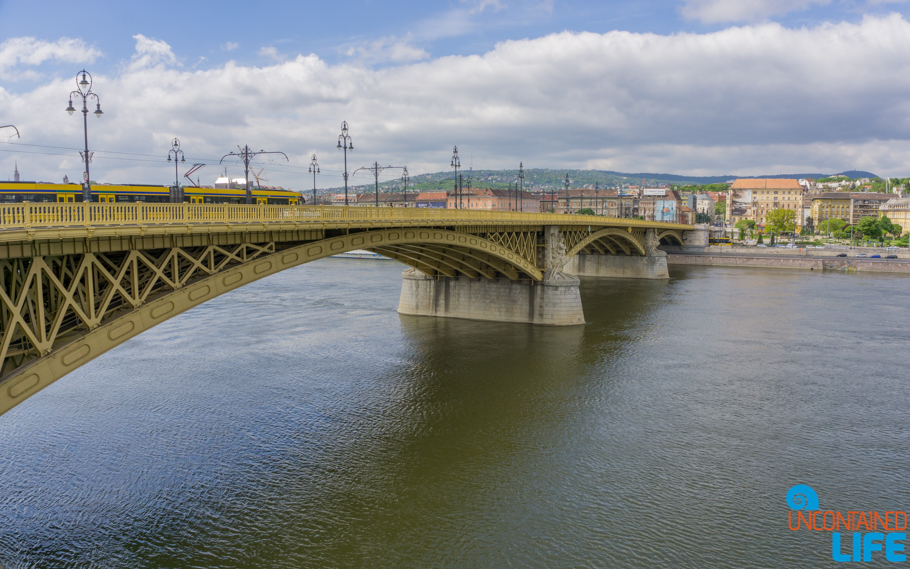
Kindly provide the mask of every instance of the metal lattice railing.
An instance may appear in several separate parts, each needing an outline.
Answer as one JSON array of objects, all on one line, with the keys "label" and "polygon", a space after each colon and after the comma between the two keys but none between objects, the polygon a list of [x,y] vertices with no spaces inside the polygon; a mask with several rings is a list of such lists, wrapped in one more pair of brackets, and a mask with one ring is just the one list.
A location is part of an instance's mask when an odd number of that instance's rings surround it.
[{"label": "metal lattice railing", "polygon": [[203,204],[180,204],[40,203],[0,204],[0,230],[49,227],[81,227],[123,225],[156,225],[202,223],[282,223],[286,222],[307,223],[345,222],[360,223],[405,222],[440,223],[473,223],[486,224],[498,222],[549,225],[601,226],[612,225],[627,227],[668,227],[691,229],[688,225],[597,216],[424,208],[253,205]]}]

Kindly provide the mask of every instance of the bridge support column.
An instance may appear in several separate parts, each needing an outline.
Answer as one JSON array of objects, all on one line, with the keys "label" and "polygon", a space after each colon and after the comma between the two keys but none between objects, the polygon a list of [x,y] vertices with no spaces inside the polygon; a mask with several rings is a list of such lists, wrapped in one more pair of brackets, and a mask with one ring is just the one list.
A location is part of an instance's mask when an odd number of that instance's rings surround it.
[{"label": "bridge support column", "polygon": [[591,277],[629,278],[650,279],[668,279],[669,275],[667,266],[666,255],[663,251],[655,251],[646,256],[632,256],[589,254],[581,253],[574,256],[567,264],[563,270],[572,275]]},{"label": "bridge support column", "polygon": [[683,239],[684,243],[683,248],[687,250],[703,251],[709,244],[709,234],[710,230],[708,225],[697,225],[694,230],[683,232]]},{"label": "bridge support column", "polygon": [[408,269],[403,272],[402,287],[398,312],[402,314],[504,322],[515,322],[559,326],[584,324],[584,320],[577,278],[564,275],[544,282],[526,281],[515,281],[507,279],[474,279],[463,277],[430,277],[414,269]]}]

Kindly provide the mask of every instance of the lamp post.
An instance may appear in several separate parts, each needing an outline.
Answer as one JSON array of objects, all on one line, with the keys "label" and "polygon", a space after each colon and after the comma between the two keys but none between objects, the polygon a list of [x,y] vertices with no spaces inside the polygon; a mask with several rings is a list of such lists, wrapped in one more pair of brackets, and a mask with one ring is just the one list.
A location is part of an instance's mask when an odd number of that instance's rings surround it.
[{"label": "lamp post", "polygon": [[4,126],[0,126],[0,129],[5,128],[11,128],[15,130],[17,137],[17,138],[21,138],[21,137],[17,128],[13,125],[2,125]]},{"label": "lamp post", "polygon": [[452,159],[451,160],[450,167],[454,168],[455,176],[455,208],[460,209],[458,186],[458,168],[461,166],[459,157],[458,156],[458,151],[457,146],[454,146]]},{"label": "lamp post", "polygon": [[404,166],[402,174],[401,179],[404,185],[404,202],[406,208],[407,206],[407,185],[409,181],[409,174],[406,166],[405,168]]},{"label": "lamp post", "polygon": [[345,188],[345,205],[348,206],[348,176],[346,155],[348,151],[353,151],[353,146],[351,137],[348,134],[348,125],[346,121],[343,121],[341,127],[341,133],[338,138],[338,143],[336,148],[344,151],[344,171],[343,175]]},{"label": "lamp post", "polygon": [[[567,172],[565,176],[565,181],[564,183],[566,191],[567,205],[566,210],[568,210],[570,204],[569,193],[570,179]],[[556,206],[554,202],[553,207],[553,212],[556,213]],[[558,201],[558,191],[557,193],[557,203]]]},{"label": "lamp post", "polygon": [[518,203],[518,211],[523,211],[523,180],[525,176],[523,170],[523,162],[520,162],[519,174],[518,175],[519,180]]},{"label": "lamp post", "polygon": [[182,203],[182,198],[179,185],[178,162],[185,162],[185,158],[182,150],[180,150],[180,142],[176,137],[172,142],[172,147],[168,152],[168,163],[173,161],[175,166],[175,184],[172,196],[172,203]]},{"label": "lamp post", "polygon": [[319,165],[317,162],[317,157],[313,153],[311,162],[309,166],[308,172],[313,174],[314,185],[313,190],[313,205],[315,205],[316,199],[316,191],[317,193],[316,184],[316,174],[321,173],[320,170]]},{"label": "lamp post", "polygon": [[[100,98],[91,90],[93,81],[92,76],[84,69],[76,75],[78,89],[70,93],[70,98],[68,106],[65,110],[71,115],[75,112],[72,99],[74,95],[83,97],[83,105],[82,112],[84,116],[84,132],[85,152],[83,156],[85,163],[85,167],[83,191],[83,201],[87,202],[91,202],[90,171],[89,165],[91,158],[88,150],[87,133],[87,116],[88,112],[87,103],[88,99],[93,98],[96,100],[96,109],[93,114],[99,119],[103,113],[100,107]],[[81,80],[78,79],[81,73]]]}]

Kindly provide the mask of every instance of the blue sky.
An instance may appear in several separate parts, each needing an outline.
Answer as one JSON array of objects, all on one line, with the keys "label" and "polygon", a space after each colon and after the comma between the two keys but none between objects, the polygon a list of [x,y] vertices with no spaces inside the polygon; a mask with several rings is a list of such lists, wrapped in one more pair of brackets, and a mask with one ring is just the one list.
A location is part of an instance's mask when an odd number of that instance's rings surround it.
[{"label": "blue sky", "polygon": [[[99,150],[92,170],[104,181],[168,181],[153,163],[174,136],[180,137],[189,157],[210,162],[206,176],[214,177],[212,160],[242,144],[285,151],[292,159],[285,167],[264,162],[273,183],[297,186],[312,153],[317,153],[326,175],[320,186],[338,186],[332,176],[340,170],[334,144],[341,119],[350,122],[357,146],[357,161],[406,164],[413,173],[446,169],[453,144],[472,156],[477,168],[563,167],[706,174],[866,169],[891,175],[907,175],[909,71],[905,62],[910,36],[906,2],[813,0],[699,0],[624,2],[497,0],[300,3],[195,2],[182,4],[0,0],[0,124],[16,123],[24,137],[10,142],[1,131],[0,154],[0,179],[9,178],[13,161],[32,178],[78,177],[81,122],[62,113],[76,71],[85,65],[93,74],[106,116],[90,124],[90,146]],[[27,154],[25,144],[60,147],[59,153]],[[115,160],[115,150],[146,156],[150,162]]]}]

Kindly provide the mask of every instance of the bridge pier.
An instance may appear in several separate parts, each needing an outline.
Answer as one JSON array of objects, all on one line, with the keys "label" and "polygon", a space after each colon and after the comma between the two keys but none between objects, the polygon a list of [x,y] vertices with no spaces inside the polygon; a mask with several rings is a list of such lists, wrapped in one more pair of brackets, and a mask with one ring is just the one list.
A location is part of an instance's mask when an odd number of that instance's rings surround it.
[{"label": "bridge pier", "polygon": [[669,275],[667,266],[666,255],[663,251],[655,251],[646,256],[637,256],[609,255],[580,253],[570,259],[564,269],[567,273],[578,276],[620,278],[657,279],[668,279]]},{"label": "bridge pier", "polygon": [[430,277],[413,268],[403,271],[402,287],[398,312],[402,314],[503,322],[515,322],[556,326],[580,325],[585,323],[578,286],[580,280],[567,274],[540,282],[527,280],[493,279],[473,279],[465,277]]}]

